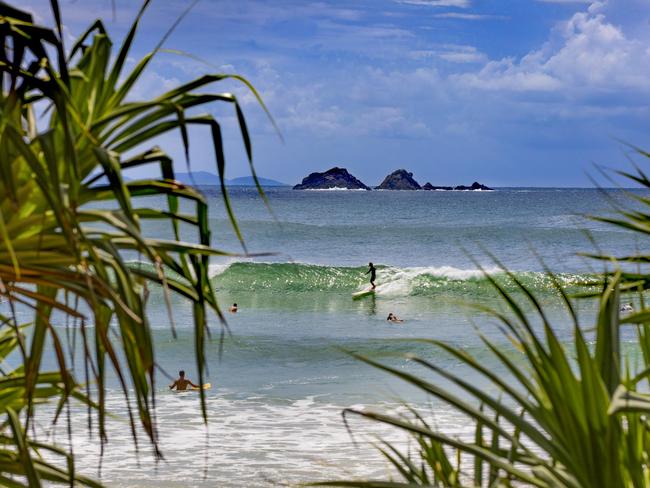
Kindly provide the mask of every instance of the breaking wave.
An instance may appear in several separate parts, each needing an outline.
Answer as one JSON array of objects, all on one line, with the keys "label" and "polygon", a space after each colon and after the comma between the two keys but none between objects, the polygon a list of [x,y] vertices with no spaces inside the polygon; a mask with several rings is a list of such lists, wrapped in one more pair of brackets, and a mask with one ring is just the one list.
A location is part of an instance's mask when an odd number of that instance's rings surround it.
[{"label": "breaking wave", "polygon": [[[231,292],[251,292],[296,293],[318,292],[335,293],[352,292],[362,288],[368,283],[367,267],[350,267],[328,266],[294,263],[266,263],[237,262],[227,265],[222,265],[211,269],[216,289]],[[494,289],[484,273],[493,277],[508,290],[513,291],[517,289],[516,283],[498,268],[489,268],[484,271],[477,269],[461,269],[451,266],[429,267],[413,267],[403,268],[387,266],[377,268],[377,294],[389,296],[425,296],[439,293],[480,294]],[[542,272],[516,272],[515,277],[533,292],[554,292],[554,286],[551,279]],[[584,286],[590,279],[590,275],[566,274],[556,275],[563,288],[574,289]]]}]

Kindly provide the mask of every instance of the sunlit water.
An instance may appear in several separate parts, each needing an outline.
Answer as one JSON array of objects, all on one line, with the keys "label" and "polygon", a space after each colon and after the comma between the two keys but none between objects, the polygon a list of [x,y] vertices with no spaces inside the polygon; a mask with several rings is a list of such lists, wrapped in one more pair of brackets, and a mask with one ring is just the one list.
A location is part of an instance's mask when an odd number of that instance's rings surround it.
[{"label": "sunlit water", "polygon": [[[102,459],[101,480],[109,486],[270,486],[282,483],[349,477],[388,477],[388,464],[369,443],[377,433],[406,447],[408,441],[392,430],[354,417],[350,423],[356,446],[342,421],[341,410],[351,406],[399,411],[402,400],[417,405],[444,433],[471,436],[471,427],[461,415],[386,374],[351,357],[348,352],[361,353],[402,370],[434,377],[403,357],[412,351],[482,384],[482,380],[432,346],[398,339],[435,338],[465,347],[487,365],[497,365],[478,340],[475,326],[497,343],[506,344],[492,321],[467,306],[471,302],[502,306],[478,266],[505,280],[484,250],[492,252],[537,293],[548,308],[562,340],[570,339],[570,327],[542,271],[542,260],[559,273],[563,285],[576,289],[602,266],[575,255],[580,251],[593,251],[588,231],[604,250],[619,255],[633,252],[640,244],[632,233],[586,220],[582,215],[608,213],[609,202],[596,190],[503,190],[492,192],[296,192],[286,189],[268,191],[277,222],[273,219],[252,190],[233,190],[232,200],[250,252],[276,252],[265,259],[235,259],[216,261],[211,268],[222,305],[238,302],[241,311],[227,318],[232,335],[227,337],[219,361],[219,323],[213,319],[214,340],[208,346],[209,379],[213,388],[207,392],[208,428],[202,422],[197,393],[169,393],[169,379],[159,372],[156,412],[164,460],[156,463],[143,436],[137,457],[126,418],[125,403],[114,377],[109,384],[108,409],[119,418],[109,420],[109,440]],[[170,375],[183,368],[195,380],[191,307],[180,299],[173,298],[174,319],[179,337],[173,339],[162,294],[154,289],[150,302],[150,320],[155,334],[157,361]],[[84,408],[72,410],[73,444],[80,472],[98,477],[99,445],[95,428],[89,436]],[[232,251],[241,251],[224,217],[221,199],[215,191],[206,189],[210,201],[214,246]],[[377,296],[353,302],[350,294],[365,287],[368,260],[379,265]],[[580,316],[588,325],[595,312],[593,303],[579,303]],[[157,237],[169,237],[170,230],[157,224],[148,230]],[[403,325],[386,322],[389,311],[405,319]],[[54,439],[67,446],[64,421]],[[44,410],[38,422],[48,431],[49,413]],[[163,201],[149,201],[148,205],[163,206]]]}]

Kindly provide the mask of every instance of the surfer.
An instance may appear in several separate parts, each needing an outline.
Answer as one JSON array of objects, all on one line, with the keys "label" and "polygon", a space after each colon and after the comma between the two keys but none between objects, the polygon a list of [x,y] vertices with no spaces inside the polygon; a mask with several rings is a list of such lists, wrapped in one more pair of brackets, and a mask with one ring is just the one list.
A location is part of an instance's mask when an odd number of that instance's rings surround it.
[{"label": "surfer", "polygon": [[233,304],[229,309],[229,310],[231,313],[235,313],[239,310],[238,309],[237,303],[233,303]]},{"label": "surfer", "polygon": [[388,316],[386,320],[389,321],[396,323],[402,323],[405,321],[401,319],[400,319],[394,314],[391,311]]},{"label": "surfer", "polygon": [[199,388],[199,385],[194,384],[190,380],[185,378],[185,370],[180,370],[179,373],[179,377],[173,384],[169,386],[170,390],[176,387],[176,391],[182,391],[186,390],[189,385],[195,388]]},{"label": "surfer", "polygon": [[373,291],[376,287],[375,283],[376,277],[376,270],[372,262],[370,262],[368,271],[364,274],[366,274],[370,273],[370,283],[372,287]]}]

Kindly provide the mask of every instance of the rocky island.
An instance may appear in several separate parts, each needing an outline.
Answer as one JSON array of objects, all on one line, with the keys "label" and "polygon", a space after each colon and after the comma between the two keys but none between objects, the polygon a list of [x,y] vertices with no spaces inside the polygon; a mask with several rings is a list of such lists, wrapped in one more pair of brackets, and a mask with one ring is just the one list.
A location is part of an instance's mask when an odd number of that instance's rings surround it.
[{"label": "rocky island", "polygon": [[446,191],[453,191],[451,190],[460,191],[493,191],[493,189],[486,186],[475,181],[471,186],[460,185],[455,187],[447,186],[435,186],[428,182],[421,188],[425,190]]},{"label": "rocky island", "polygon": [[[316,172],[312,173],[303,179],[301,183],[294,186],[293,190],[319,190],[338,189],[361,190],[371,190],[371,188],[349,173],[346,168],[334,167],[324,172]],[[493,189],[477,182],[469,186],[462,185],[456,186],[435,186],[428,182],[422,186],[413,178],[413,174],[404,169],[398,169],[385,177],[381,184],[375,187],[375,189],[382,190],[418,190],[441,191],[492,191]]]},{"label": "rocky island", "polygon": [[466,191],[493,191],[493,189],[481,184],[477,182],[474,182],[470,187],[461,185],[454,188],[455,190]]},{"label": "rocky island", "polygon": [[422,188],[417,181],[413,178],[413,174],[403,169],[399,169],[388,175],[376,189],[387,190],[418,190]]},{"label": "rocky island", "polygon": [[302,183],[294,186],[293,190],[315,190],[334,189],[369,190],[371,189],[348,172],[345,168],[334,167],[322,173],[316,172],[312,173],[302,180]]},{"label": "rocky island", "polygon": [[428,182],[421,188],[424,190],[446,191],[450,191],[454,189],[453,187],[449,186],[434,186],[429,182]]}]

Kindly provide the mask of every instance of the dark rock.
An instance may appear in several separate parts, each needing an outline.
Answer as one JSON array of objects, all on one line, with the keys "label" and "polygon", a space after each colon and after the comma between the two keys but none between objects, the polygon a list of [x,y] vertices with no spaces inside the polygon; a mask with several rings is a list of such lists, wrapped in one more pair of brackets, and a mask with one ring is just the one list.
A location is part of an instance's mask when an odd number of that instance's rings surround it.
[{"label": "dark rock", "polygon": [[477,182],[475,182],[470,186],[468,187],[463,185],[455,187],[454,189],[456,190],[471,191],[483,190],[484,191],[492,191],[493,189],[481,184]]},{"label": "dark rock", "polygon": [[334,188],[347,189],[359,189],[370,190],[370,188],[353,176],[344,168],[334,167],[322,173],[315,172],[303,179],[301,184],[296,185],[292,188],[296,190],[321,189],[330,189]]},{"label": "dark rock", "polygon": [[376,187],[377,189],[388,190],[417,190],[421,189],[420,185],[412,178],[413,174],[403,169],[399,169],[388,175],[380,185]]},{"label": "dark rock", "polygon": [[443,190],[448,191],[453,190],[453,187],[449,186],[434,186],[429,182],[428,182],[421,188],[424,190]]}]

